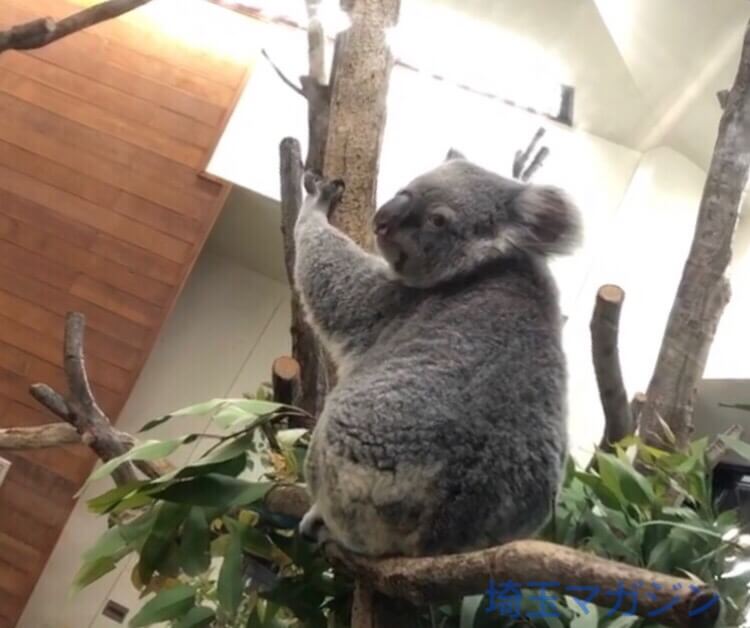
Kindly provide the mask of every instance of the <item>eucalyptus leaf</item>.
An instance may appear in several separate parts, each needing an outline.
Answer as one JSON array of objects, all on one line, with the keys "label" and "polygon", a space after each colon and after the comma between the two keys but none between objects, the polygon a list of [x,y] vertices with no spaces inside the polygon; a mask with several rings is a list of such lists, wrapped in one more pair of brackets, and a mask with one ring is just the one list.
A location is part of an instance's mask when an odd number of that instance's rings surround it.
[{"label": "eucalyptus leaf", "polygon": [[99,538],[94,545],[90,548],[82,555],[82,559],[86,562],[93,562],[99,559],[105,558],[109,558],[116,561],[129,551],[128,545],[121,533],[119,527],[114,527],[105,531]]},{"label": "eucalyptus leaf", "polygon": [[174,504],[166,502],[160,504],[153,526],[141,550],[138,570],[140,581],[145,584],[149,583],[154,572],[161,571],[168,557],[179,527],[185,519],[189,511],[187,507],[181,504]]},{"label": "eucalyptus leaf", "polygon": [[654,502],[655,496],[652,488],[647,479],[631,466],[617,457],[601,452],[597,452],[597,460],[599,472],[606,486],[625,501],[640,505],[647,505]]},{"label": "eucalyptus leaf", "polygon": [[166,440],[162,441],[156,440],[152,440],[136,445],[124,454],[110,460],[92,473],[88,481],[97,480],[105,477],[110,474],[123,463],[129,461],[149,461],[167,457],[182,445],[193,442],[200,436],[192,433],[178,439]]},{"label": "eucalyptus leaf", "polygon": [[474,628],[474,618],[476,615],[480,605],[482,602],[482,595],[467,595],[461,602],[461,616],[459,628]]},{"label": "eucalyptus leaf", "polygon": [[210,626],[215,619],[215,612],[210,608],[201,606],[197,606],[193,608],[176,624],[175,628],[202,628]]},{"label": "eucalyptus leaf", "polygon": [[255,399],[241,399],[232,404],[242,409],[249,414],[264,415],[270,414],[278,411],[286,407],[282,404],[270,401]]},{"label": "eucalyptus leaf", "polygon": [[[325,600],[325,594],[314,587],[302,577],[281,578],[277,585],[270,592],[263,594],[264,598],[287,607],[298,617],[305,617],[305,628],[326,628],[326,620],[322,610],[322,606]],[[493,625],[497,626],[497,619],[495,615]]]},{"label": "eucalyptus leaf", "polygon": [[215,398],[208,401],[189,406],[170,413],[170,417],[191,416],[201,416],[215,411],[221,407],[240,400],[223,398]]},{"label": "eucalyptus leaf", "polygon": [[135,548],[139,548],[150,533],[158,517],[159,508],[152,508],[141,515],[134,520],[126,524],[117,525],[120,534],[129,546]]},{"label": "eucalyptus leaf", "polygon": [[244,526],[240,524],[230,532],[229,544],[219,573],[217,587],[217,595],[222,611],[232,619],[235,615],[241,601],[244,586],[242,574],[242,535]]},{"label": "eucalyptus leaf", "polygon": [[116,487],[98,496],[87,501],[87,506],[90,511],[97,514],[104,514],[110,511],[122,501],[128,497],[136,494],[138,490],[149,482],[144,481],[137,481]]},{"label": "eucalyptus leaf", "polygon": [[690,525],[679,522],[660,520],[654,520],[641,523],[638,527],[657,526],[667,526],[680,529],[702,535],[718,539],[722,539],[722,535],[714,531],[693,525]]},{"label": "eucalyptus leaf", "polygon": [[193,588],[187,585],[180,585],[173,588],[165,589],[161,591],[152,599],[144,605],[141,609],[131,620],[129,624],[131,628],[140,628],[157,623],[184,617],[194,607],[196,592]]},{"label": "eucalyptus leaf", "polygon": [[648,568],[656,571],[668,573],[672,562],[672,539],[669,536],[655,545],[648,556],[647,565]]},{"label": "eucalyptus leaf", "polygon": [[179,469],[153,480],[151,485],[157,493],[161,488],[157,485],[166,484],[174,484],[175,480],[190,478],[211,473],[236,477],[247,468],[247,456],[245,452],[241,452],[227,458],[217,457],[216,459],[202,458]]},{"label": "eucalyptus leaf", "polygon": [[77,593],[87,586],[115,569],[117,562],[110,557],[105,557],[83,563],[74,578],[71,593]]},{"label": "eucalyptus leaf", "polygon": [[211,473],[180,481],[166,487],[155,494],[159,498],[169,502],[181,503],[196,506],[228,508],[232,506],[241,506],[254,503],[262,499],[271,487],[271,482],[250,482],[219,474]]},{"label": "eucalyptus leaf", "polygon": [[640,555],[637,551],[615,535],[607,524],[598,516],[590,511],[584,514],[584,520],[591,530],[592,534],[592,540],[597,541],[607,548],[610,555],[628,560],[632,564],[637,564],[640,559]]},{"label": "eucalyptus leaf", "polygon": [[142,426],[138,433],[143,433],[151,430],[165,423],[171,419],[174,415],[168,414],[159,418],[149,421]]},{"label": "eucalyptus leaf", "polygon": [[196,576],[208,570],[211,561],[210,548],[210,531],[204,508],[198,507],[191,507],[183,525],[179,548],[180,566],[187,575]]},{"label": "eucalyptus leaf", "polygon": [[[602,477],[586,472],[576,472],[575,477],[592,491],[601,501],[605,506],[615,509],[621,509],[622,497],[616,492],[606,485]],[[614,477],[611,482],[616,486]]]},{"label": "eucalyptus leaf", "polygon": [[298,428],[294,429],[279,430],[276,435],[278,441],[281,446],[290,449],[294,447],[300,439],[309,434],[309,430],[302,428]]},{"label": "eucalyptus leaf", "polygon": [[224,407],[217,411],[213,417],[213,421],[222,428],[226,429],[231,427],[240,420],[257,418],[257,414],[250,413],[239,407],[233,405]]},{"label": "eucalyptus leaf", "polygon": [[[150,430],[170,420],[175,417],[190,416],[199,416],[208,414],[217,411],[224,407],[237,405],[248,400],[240,398],[215,398],[208,401],[192,405],[175,411],[145,424],[140,431],[143,432]],[[253,412],[251,409],[245,412]]]},{"label": "eucalyptus leaf", "polygon": [[252,527],[247,527],[242,537],[243,548],[249,553],[255,556],[270,560],[283,554],[262,531]]}]

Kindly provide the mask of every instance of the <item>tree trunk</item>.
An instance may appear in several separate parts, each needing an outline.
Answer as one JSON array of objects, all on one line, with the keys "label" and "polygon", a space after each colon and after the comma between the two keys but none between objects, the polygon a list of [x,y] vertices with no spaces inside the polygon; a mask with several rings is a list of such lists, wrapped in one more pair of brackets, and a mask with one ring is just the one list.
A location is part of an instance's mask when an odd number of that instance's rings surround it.
[{"label": "tree trunk", "polygon": [[724,308],[730,297],[730,288],[725,272],[731,259],[731,244],[750,168],[750,23],[746,32],[739,68],[734,85],[728,95],[700,206],[693,241],[667,324],[654,372],[646,394],[647,400],[641,412],[641,430],[646,441],[657,446],[682,449],[688,444],[693,430],[692,417],[697,386],[703,374],[709,350]]},{"label": "tree trunk", "polygon": [[371,218],[375,208],[380,155],[386,120],[386,102],[393,59],[386,41],[386,29],[395,25],[398,19],[400,0],[342,0],[342,6],[349,14],[352,26],[340,35],[337,41],[333,67],[329,127],[324,163],[324,174],[330,178],[343,178],[347,185],[342,201],[332,214],[332,223],[366,249],[371,248],[372,240]]}]

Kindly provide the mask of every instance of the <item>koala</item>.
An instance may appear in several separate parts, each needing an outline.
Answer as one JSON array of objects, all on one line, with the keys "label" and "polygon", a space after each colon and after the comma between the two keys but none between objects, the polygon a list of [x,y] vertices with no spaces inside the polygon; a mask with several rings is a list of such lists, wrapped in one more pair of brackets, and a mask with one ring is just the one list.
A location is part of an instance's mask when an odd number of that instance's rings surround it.
[{"label": "koala", "polygon": [[556,188],[508,180],[454,154],[442,164],[409,183],[375,213],[372,224],[380,254],[366,252],[328,222],[327,216],[343,195],[343,182],[306,177],[307,195],[295,226],[295,281],[307,317],[338,365],[338,381],[326,400],[310,441],[305,470],[312,505],[300,524],[302,534],[319,541],[333,540],[352,552],[370,556],[445,554],[481,548],[532,535],[544,524],[555,503],[566,458],[566,366],[561,344],[561,320],[557,289],[547,265],[548,256],[572,252],[580,238],[579,213],[567,196]]}]

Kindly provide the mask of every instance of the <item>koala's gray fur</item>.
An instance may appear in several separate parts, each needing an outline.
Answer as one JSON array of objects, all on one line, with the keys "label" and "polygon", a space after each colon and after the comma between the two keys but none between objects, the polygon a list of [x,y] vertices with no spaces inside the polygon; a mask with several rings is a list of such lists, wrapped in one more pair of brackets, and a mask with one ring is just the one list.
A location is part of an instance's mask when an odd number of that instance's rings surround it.
[{"label": "koala's gray fur", "polygon": [[367,253],[327,222],[327,214],[344,190],[341,182],[305,181],[309,192],[295,228],[296,256],[295,280],[309,318],[338,365],[338,383],[329,395],[315,429],[305,468],[312,504],[301,525],[302,532],[319,540],[332,539],[355,552],[371,555],[427,555],[479,548],[533,534],[545,521],[554,503],[566,455],[566,367],[561,345],[561,318],[556,287],[544,259],[548,254],[569,252],[580,236],[578,212],[558,189],[506,180],[461,158],[453,158],[413,181],[375,213],[374,224],[381,256]]}]

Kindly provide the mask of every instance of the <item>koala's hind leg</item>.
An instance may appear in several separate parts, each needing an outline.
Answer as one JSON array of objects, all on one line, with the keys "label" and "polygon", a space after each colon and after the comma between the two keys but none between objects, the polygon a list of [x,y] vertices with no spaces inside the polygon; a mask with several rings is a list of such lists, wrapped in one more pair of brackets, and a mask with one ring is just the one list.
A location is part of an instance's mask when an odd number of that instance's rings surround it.
[{"label": "koala's hind leg", "polygon": [[382,470],[369,465],[352,462],[346,457],[333,452],[329,446],[318,447],[321,443],[316,442],[308,455],[313,478],[313,504],[300,525],[301,533],[312,540],[320,542],[333,540],[352,552],[370,556],[405,555],[418,555],[423,553],[434,510],[434,480],[436,469],[428,466],[405,465],[394,469]]}]

